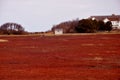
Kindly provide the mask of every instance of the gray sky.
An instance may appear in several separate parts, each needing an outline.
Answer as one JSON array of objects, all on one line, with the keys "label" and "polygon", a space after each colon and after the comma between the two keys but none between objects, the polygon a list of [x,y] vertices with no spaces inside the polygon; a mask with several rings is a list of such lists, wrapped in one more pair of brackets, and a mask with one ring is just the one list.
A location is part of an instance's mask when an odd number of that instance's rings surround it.
[{"label": "gray sky", "polygon": [[72,20],[77,18],[81,19],[84,18],[88,18],[89,16],[96,15],[108,15],[115,14],[120,15],[120,0],[0,0],[0,25],[1,25],[7,22],[15,22],[22,25],[25,29],[27,31],[46,31],[50,29],[51,29],[52,26],[64,21]]}]

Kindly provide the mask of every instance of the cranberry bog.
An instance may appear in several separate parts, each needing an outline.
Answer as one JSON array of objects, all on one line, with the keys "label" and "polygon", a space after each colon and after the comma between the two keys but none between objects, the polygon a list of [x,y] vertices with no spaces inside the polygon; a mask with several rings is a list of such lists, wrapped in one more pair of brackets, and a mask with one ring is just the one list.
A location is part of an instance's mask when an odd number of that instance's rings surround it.
[{"label": "cranberry bog", "polygon": [[120,34],[98,34],[94,35],[90,34],[92,35],[76,35],[56,36],[38,36],[40,35],[34,36],[0,36],[0,80],[120,80]]}]

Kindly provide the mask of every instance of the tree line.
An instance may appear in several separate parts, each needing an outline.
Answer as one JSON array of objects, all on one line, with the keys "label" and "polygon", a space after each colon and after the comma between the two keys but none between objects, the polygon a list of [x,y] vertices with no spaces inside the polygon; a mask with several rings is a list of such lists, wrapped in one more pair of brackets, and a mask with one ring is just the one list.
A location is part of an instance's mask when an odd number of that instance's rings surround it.
[{"label": "tree line", "polygon": [[0,26],[0,34],[9,34],[7,35],[14,34],[25,34],[26,33],[24,29],[20,24],[14,23],[6,23]]},{"label": "tree line", "polygon": [[[99,21],[90,19],[81,19],[83,20],[75,19],[77,20],[67,21],[63,22],[57,25],[55,25],[52,27],[52,31],[53,31],[57,28],[62,28],[64,33],[92,33],[100,31],[111,31],[112,29],[112,23],[109,21],[105,23],[103,21]],[[6,23],[0,26],[0,34],[9,34],[7,35],[16,34],[14,35],[19,34],[28,34],[25,30],[20,24],[14,23]]]},{"label": "tree line", "polygon": [[55,25],[52,27],[52,31],[53,31],[57,28],[62,28],[64,33],[92,33],[100,31],[111,31],[112,29],[112,23],[109,21],[105,23],[103,21],[99,21],[90,19],[83,19],[81,20],[77,19],[75,20],[63,22],[57,25]]}]

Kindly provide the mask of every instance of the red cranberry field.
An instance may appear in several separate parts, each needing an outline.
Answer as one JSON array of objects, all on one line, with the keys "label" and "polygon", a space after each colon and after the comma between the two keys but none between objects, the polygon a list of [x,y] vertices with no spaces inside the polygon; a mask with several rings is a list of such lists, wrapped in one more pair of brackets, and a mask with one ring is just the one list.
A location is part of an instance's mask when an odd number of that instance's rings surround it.
[{"label": "red cranberry field", "polygon": [[120,80],[120,34],[98,34],[96,35],[81,35],[53,36],[0,36],[0,80]]}]

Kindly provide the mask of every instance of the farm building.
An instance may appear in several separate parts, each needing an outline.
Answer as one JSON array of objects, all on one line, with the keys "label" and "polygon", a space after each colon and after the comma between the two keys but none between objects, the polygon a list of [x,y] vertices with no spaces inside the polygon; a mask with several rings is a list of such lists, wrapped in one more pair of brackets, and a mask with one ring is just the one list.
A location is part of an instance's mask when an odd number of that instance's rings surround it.
[{"label": "farm building", "polygon": [[63,29],[61,28],[56,28],[55,30],[54,28],[54,33],[55,35],[59,35],[63,34]]},{"label": "farm building", "polygon": [[111,14],[113,15],[103,16],[91,16],[90,19],[100,21],[104,21],[105,23],[109,21],[111,21],[113,28],[114,29],[120,29],[120,15],[119,15]]}]

